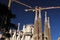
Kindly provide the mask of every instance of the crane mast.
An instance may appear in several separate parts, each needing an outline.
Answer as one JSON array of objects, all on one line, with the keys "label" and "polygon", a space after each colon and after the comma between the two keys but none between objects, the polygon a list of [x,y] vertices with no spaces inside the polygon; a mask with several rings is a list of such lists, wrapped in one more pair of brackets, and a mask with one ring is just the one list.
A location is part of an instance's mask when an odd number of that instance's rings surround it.
[{"label": "crane mast", "polygon": [[13,0],[9,0],[8,5],[9,10],[12,2],[12,1]]}]

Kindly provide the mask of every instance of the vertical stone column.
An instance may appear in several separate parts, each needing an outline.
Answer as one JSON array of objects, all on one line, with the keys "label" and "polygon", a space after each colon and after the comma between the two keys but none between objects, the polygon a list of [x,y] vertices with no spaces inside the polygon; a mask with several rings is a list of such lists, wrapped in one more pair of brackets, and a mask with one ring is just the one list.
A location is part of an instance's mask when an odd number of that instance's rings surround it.
[{"label": "vertical stone column", "polygon": [[51,40],[51,36],[50,27],[49,16],[47,19],[47,12],[45,12],[45,20],[44,31],[44,40]]},{"label": "vertical stone column", "polygon": [[48,40],[52,40],[51,37],[50,25],[49,19],[50,20],[48,16]]},{"label": "vertical stone column", "polygon": [[38,12],[39,12],[38,17],[39,15],[38,19],[38,23],[39,35],[39,40],[42,40],[42,21],[41,16],[41,12],[40,8],[41,10],[40,6]]},{"label": "vertical stone column", "polygon": [[47,12],[45,12],[45,19],[44,30],[44,40],[48,40],[48,25],[47,16]]},{"label": "vertical stone column", "polygon": [[38,17],[37,12],[38,14],[37,8],[35,8],[35,15],[34,26],[34,32],[33,36],[34,40],[38,40],[38,24],[37,15]]},{"label": "vertical stone column", "polygon": [[34,35],[34,40],[42,40],[42,24],[41,17],[41,13],[40,6],[39,8],[35,8],[36,12],[35,10],[36,14],[35,15],[34,27],[34,32],[33,37]]}]

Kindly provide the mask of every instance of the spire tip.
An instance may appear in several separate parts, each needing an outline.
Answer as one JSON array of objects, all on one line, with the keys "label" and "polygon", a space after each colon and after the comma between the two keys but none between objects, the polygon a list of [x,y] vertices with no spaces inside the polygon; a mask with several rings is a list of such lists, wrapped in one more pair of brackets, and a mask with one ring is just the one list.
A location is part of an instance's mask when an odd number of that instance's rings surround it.
[{"label": "spire tip", "polygon": [[45,22],[47,22],[47,12],[45,10]]}]

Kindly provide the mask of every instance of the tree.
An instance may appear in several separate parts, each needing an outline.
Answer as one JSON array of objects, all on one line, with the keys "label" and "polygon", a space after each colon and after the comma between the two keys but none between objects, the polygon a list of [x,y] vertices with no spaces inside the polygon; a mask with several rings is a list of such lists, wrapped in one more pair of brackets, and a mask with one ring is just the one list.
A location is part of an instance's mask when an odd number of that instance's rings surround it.
[{"label": "tree", "polygon": [[[3,4],[0,3],[0,31],[3,32],[3,34],[5,34],[6,37],[11,37],[9,35],[11,35],[9,33],[10,28],[14,28],[14,29],[17,29],[17,26],[15,24],[11,23],[11,19],[13,19],[16,18],[16,15],[15,14],[12,14],[11,10],[8,9],[8,7]],[[8,35],[9,34],[9,35]]]}]

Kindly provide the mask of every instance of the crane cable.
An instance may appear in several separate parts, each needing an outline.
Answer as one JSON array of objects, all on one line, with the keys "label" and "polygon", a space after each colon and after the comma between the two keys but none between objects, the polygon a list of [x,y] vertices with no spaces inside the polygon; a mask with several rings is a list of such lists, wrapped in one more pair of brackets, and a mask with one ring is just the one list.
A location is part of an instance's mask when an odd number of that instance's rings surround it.
[{"label": "crane cable", "polygon": [[29,8],[33,8],[32,7],[28,5],[18,1],[14,0],[13,1],[15,2],[23,5]]}]

